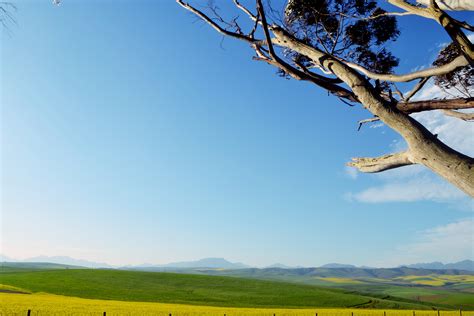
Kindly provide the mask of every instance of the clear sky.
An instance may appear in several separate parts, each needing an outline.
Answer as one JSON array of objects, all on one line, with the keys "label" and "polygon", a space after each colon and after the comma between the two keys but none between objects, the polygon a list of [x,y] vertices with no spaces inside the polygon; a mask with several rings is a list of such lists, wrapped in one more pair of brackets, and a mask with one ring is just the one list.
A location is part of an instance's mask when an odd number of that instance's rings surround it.
[{"label": "clear sky", "polygon": [[[371,116],[359,107],[349,107],[323,91],[308,84],[280,78],[270,66],[251,60],[252,52],[245,44],[225,39],[187,13],[173,1],[98,1],[64,0],[62,6],[53,6],[49,0],[17,1],[16,25],[10,25],[10,31],[2,30],[0,74],[1,112],[1,254],[20,259],[40,255],[73,257],[116,264],[162,263],[211,257],[219,257],[260,266],[276,263],[311,266],[334,262],[381,266],[437,260],[450,262],[474,257],[472,200],[456,189],[420,167],[410,167],[378,175],[357,174],[343,166],[351,157],[381,155],[403,147],[400,137],[386,127],[374,125],[357,132],[357,121]],[[437,52],[449,39],[435,22],[415,17],[400,18],[401,39],[389,47],[402,60],[397,72],[406,72],[431,63]],[[470,155],[474,154],[473,126],[431,112],[418,118],[445,139]],[[423,93],[428,97],[440,92],[429,86]],[[472,15],[460,14],[460,18],[473,21]]]}]

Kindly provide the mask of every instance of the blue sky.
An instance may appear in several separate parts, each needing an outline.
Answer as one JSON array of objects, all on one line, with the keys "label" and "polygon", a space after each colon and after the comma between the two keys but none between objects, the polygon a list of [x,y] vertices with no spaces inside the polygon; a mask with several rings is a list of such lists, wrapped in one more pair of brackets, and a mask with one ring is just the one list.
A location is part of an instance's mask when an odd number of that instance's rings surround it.
[{"label": "blue sky", "polygon": [[[278,262],[291,265],[315,266],[330,262],[342,262],[363,265],[386,266],[423,261],[454,261],[474,257],[472,201],[456,189],[419,167],[406,168],[379,175],[356,174],[343,166],[352,157],[384,154],[404,146],[398,136],[386,127],[357,129],[357,121],[371,116],[359,107],[349,107],[321,90],[308,84],[280,78],[270,66],[251,60],[252,52],[245,44],[222,38],[171,1],[91,1],[65,0],[59,8],[46,1],[18,1],[17,24],[1,34],[1,146],[2,172],[1,253],[14,258],[62,255],[115,264],[161,263],[207,257],[220,257],[262,266]],[[402,33],[400,40],[389,47],[402,60],[396,72],[407,72],[420,65],[428,65],[448,38],[434,22],[413,17],[399,19]],[[418,117],[453,145],[471,155],[474,143],[472,126],[433,114]],[[424,92],[428,97],[437,93],[436,87],[429,86]]]}]

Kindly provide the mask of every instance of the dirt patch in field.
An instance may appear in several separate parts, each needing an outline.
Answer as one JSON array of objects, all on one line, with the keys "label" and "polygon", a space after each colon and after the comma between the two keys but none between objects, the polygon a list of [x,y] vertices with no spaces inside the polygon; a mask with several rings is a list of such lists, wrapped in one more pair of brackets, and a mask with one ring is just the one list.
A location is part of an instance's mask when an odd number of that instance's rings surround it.
[{"label": "dirt patch in field", "polygon": [[18,294],[30,294],[30,293],[14,290],[4,289],[0,289],[0,293]]},{"label": "dirt patch in field", "polygon": [[443,295],[439,294],[441,295],[433,295],[419,296],[417,297],[419,301],[426,301],[430,302],[445,298],[447,297],[447,295]]}]

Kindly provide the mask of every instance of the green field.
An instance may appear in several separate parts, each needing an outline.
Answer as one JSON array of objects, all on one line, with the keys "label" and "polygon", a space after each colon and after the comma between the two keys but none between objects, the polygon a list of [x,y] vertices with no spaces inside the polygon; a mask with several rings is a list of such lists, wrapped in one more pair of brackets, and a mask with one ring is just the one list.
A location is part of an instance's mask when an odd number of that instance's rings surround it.
[{"label": "green field", "polygon": [[226,275],[238,277],[296,283],[328,288],[338,288],[372,297],[394,300],[405,300],[422,304],[434,304],[442,306],[448,306],[453,309],[474,310],[474,276],[470,274],[447,274],[459,272],[439,271],[438,275],[431,270],[411,269],[350,269],[321,269],[248,269],[220,271],[212,270],[200,270],[200,272],[212,275]]},{"label": "green field", "polygon": [[342,308],[346,307],[369,308],[402,309],[451,309],[451,306],[436,304],[421,304],[414,301],[377,297],[331,288],[325,288],[309,285],[229,277],[198,275],[112,270],[74,269],[64,269],[62,270],[13,271],[7,270],[0,274],[0,283],[33,292],[43,292],[60,295],[108,300],[173,303],[214,306],[253,307],[283,307],[288,308],[295,307],[299,308],[308,307],[329,307]]}]

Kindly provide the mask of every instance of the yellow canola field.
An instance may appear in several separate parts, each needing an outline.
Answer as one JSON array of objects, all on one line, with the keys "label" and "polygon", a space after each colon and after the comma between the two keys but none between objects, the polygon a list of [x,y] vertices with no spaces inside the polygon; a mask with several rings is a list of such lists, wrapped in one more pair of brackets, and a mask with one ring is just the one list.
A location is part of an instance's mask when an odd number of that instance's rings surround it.
[{"label": "yellow canola field", "polygon": [[470,275],[429,275],[425,276],[403,276],[394,279],[397,280],[406,281],[415,284],[425,285],[432,286],[442,286],[448,283],[474,283],[474,276]]},{"label": "yellow canola field", "polygon": [[[20,294],[0,293],[0,316],[6,316],[27,315],[27,310],[31,309],[31,316],[78,315],[99,316],[106,312],[107,316],[119,315],[138,316],[156,315],[161,316],[195,316],[199,315],[206,316],[215,316],[219,315],[234,316],[260,315],[265,316],[311,316],[334,316],[385,316],[400,316],[413,316],[413,311],[399,310],[385,310],[341,309],[317,309],[245,308],[215,307],[143,302],[133,302],[86,299],[41,293],[33,294]],[[437,311],[416,311],[416,316],[437,316]],[[439,316],[459,316],[461,311],[441,311]],[[462,316],[474,316],[474,311],[462,311]]]}]

